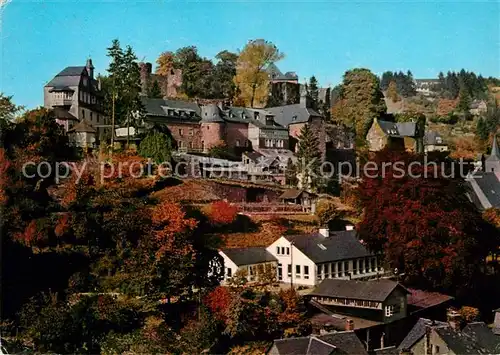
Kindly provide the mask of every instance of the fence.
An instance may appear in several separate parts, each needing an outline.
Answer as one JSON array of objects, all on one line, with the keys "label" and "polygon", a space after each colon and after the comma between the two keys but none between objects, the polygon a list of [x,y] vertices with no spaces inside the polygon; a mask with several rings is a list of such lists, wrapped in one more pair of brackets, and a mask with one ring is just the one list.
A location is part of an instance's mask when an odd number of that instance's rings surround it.
[{"label": "fence", "polygon": [[299,205],[286,204],[266,203],[241,203],[237,204],[241,213],[256,214],[299,214],[310,213],[311,211],[310,207]]}]

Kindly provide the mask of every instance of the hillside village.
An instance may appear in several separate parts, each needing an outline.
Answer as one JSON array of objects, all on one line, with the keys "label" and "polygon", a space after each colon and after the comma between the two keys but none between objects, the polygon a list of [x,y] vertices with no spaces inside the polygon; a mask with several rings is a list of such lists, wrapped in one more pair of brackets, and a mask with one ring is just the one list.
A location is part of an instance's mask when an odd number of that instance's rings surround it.
[{"label": "hillside village", "polygon": [[[1,201],[5,216],[2,231],[6,270],[2,283],[8,293],[3,302],[2,346],[10,352],[99,353],[352,354],[500,354],[500,148],[497,141],[500,113],[498,102],[500,80],[465,71],[437,73],[436,78],[413,78],[412,72],[384,72],[379,77],[366,68],[347,69],[342,84],[323,88],[313,75],[306,83],[299,80],[299,73],[279,69],[283,55],[273,43],[259,39],[248,42],[239,54],[221,50],[214,62],[199,55],[195,46],[160,54],[154,69],[152,63],[139,62],[132,49],[115,40],[108,50],[109,68],[95,68],[90,57],[69,65],[48,78],[43,90],[43,107],[25,111],[2,93]],[[432,161],[442,176],[397,176],[395,167],[385,174],[383,162],[419,163]],[[376,176],[350,170],[358,164],[376,163]],[[462,176],[455,169],[459,162],[465,169]],[[412,171],[427,171],[427,165]]]}]

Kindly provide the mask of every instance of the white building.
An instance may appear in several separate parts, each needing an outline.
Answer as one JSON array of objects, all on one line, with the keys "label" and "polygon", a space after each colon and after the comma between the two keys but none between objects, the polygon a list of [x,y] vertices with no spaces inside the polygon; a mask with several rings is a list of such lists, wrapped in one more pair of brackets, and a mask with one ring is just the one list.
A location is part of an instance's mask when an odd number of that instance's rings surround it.
[{"label": "white building", "polygon": [[[299,235],[280,236],[276,241],[266,248],[267,252],[276,260],[277,274],[277,281],[297,285],[315,286],[325,279],[367,279],[382,274],[383,270],[380,256],[369,252],[366,248],[358,239],[355,230],[349,228],[348,230],[331,232],[327,229],[320,229],[318,233]],[[225,281],[233,275],[233,269],[237,266],[251,267],[258,258],[253,258],[251,248],[237,249],[241,259],[248,253],[248,259],[240,264],[233,262],[234,257],[227,257],[227,251],[220,252],[225,261],[228,259],[225,269]],[[231,269],[231,275],[227,268]]]},{"label": "white building", "polygon": [[224,272],[224,278],[221,284],[226,284],[228,280],[234,276],[239,271],[244,271],[248,281],[259,281],[262,274],[270,271],[275,272],[277,265],[277,259],[263,247],[251,247],[249,248],[238,248],[221,250],[219,253],[223,258]]}]

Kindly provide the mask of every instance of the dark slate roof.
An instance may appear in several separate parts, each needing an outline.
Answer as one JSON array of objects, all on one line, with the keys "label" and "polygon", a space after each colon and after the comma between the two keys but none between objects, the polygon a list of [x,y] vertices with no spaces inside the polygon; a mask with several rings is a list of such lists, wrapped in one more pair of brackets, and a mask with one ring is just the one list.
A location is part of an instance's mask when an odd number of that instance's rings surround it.
[{"label": "dark slate roof", "polygon": [[283,74],[279,69],[274,63],[270,63],[266,69],[266,70],[273,81],[274,80],[298,80],[298,77],[296,73],[292,72],[287,72]]},{"label": "dark slate roof", "polygon": [[340,351],[339,353],[360,355],[367,354],[366,350],[363,344],[357,336],[353,331],[344,331],[346,332],[341,332],[326,334],[316,337],[322,340],[334,345]]},{"label": "dark slate roof", "polygon": [[[484,195],[491,206],[496,208],[500,207],[500,183],[497,177],[494,172],[477,172],[472,177],[473,181],[469,181],[469,186],[477,185]],[[476,195],[473,200],[478,208],[483,209],[483,205],[482,196],[477,196],[472,186],[469,192],[472,195]],[[481,201],[479,206],[475,200]]]},{"label": "dark slate roof", "polygon": [[[195,118],[199,121],[201,117],[201,109],[199,105],[194,102],[185,101],[179,100],[170,100],[149,98],[145,97],[141,97],[142,102],[146,110],[147,115],[156,116],[169,117],[168,114],[162,107],[167,107],[176,110],[195,111],[197,118]],[[187,116],[186,119],[190,119]]]},{"label": "dark slate roof", "polygon": [[490,328],[483,322],[474,322],[468,324],[462,329],[462,333],[464,333],[471,338],[478,344],[482,347],[486,349],[489,353],[496,354],[500,354],[500,337],[494,334]]},{"label": "dark slate roof", "polygon": [[[434,131],[426,131],[424,137],[424,144],[427,145],[446,145],[442,139],[442,137],[438,132]],[[441,142],[438,142],[438,138],[441,138]]]},{"label": "dark slate roof", "polygon": [[420,318],[403,340],[398,347],[400,350],[405,349],[409,349],[419,341],[425,334],[426,326],[432,327],[445,326],[445,327],[449,326],[448,323],[426,319],[424,318]]},{"label": "dark slate roof", "polygon": [[80,82],[81,75],[86,71],[86,66],[74,66],[72,67],[67,67],[59,73],[50,81],[45,85],[48,87],[52,87],[56,89],[61,90],[73,86],[78,86]]},{"label": "dark slate roof", "polygon": [[290,124],[299,123],[304,123],[309,121],[310,117],[322,117],[321,114],[310,108],[306,108],[297,103],[292,105],[287,105],[275,107],[267,108],[265,109],[271,112],[275,115],[275,121],[281,125],[287,128]]},{"label": "dark slate roof", "polygon": [[202,122],[218,122],[223,123],[224,121],[221,116],[222,116],[222,112],[218,106],[214,104],[210,104],[201,107],[201,112]]},{"label": "dark slate roof", "polygon": [[397,123],[388,121],[380,120],[376,120],[376,122],[385,134],[392,137],[411,137],[415,136],[416,130],[416,123],[412,122],[401,122]]},{"label": "dark slate roof", "polygon": [[258,152],[254,151],[250,151],[252,152],[245,152],[242,154],[248,157],[248,158],[254,162],[257,162],[259,158],[263,157],[263,155]]},{"label": "dark slate roof", "polygon": [[57,76],[80,76],[86,68],[85,66],[69,66],[62,70]]},{"label": "dark slate roof", "polygon": [[441,338],[446,344],[448,348],[456,354],[489,354],[489,352],[483,347],[474,341],[473,339],[462,332],[458,332],[454,330],[450,327],[435,328],[434,330]]},{"label": "dark slate roof", "polygon": [[78,121],[78,119],[72,114],[67,110],[63,108],[59,107],[53,107],[53,109],[52,109],[54,114],[57,119],[65,120],[69,120]]},{"label": "dark slate roof", "polygon": [[325,279],[308,295],[313,296],[322,296],[374,301],[382,302],[398,287],[400,287],[407,292],[405,288],[398,283],[394,281],[382,279],[383,280],[365,281],[330,279]]},{"label": "dark slate roof", "polygon": [[327,355],[332,354],[336,354],[336,347],[333,345],[329,343],[323,341],[315,337],[311,337],[306,351],[306,355],[316,355],[323,354]]},{"label": "dark slate roof", "polygon": [[376,355],[398,355],[400,354],[398,349],[394,346],[390,346],[392,347],[388,347],[374,350],[375,354]]},{"label": "dark slate roof", "polygon": [[278,198],[283,199],[295,199],[299,197],[304,191],[305,190],[299,189],[288,189]]},{"label": "dark slate roof", "polygon": [[[347,231],[329,231],[329,238],[317,233],[298,235],[290,235],[284,236],[290,241],[303,253],[315,263],[322,263],[370,256],[374,255],[367,250],[367,248],[358,240],[355,229]],[[321,248],[318,244],[322,244],[326,249]]]},{"label": "dark slate roof", "polygon": [[500,154],[497,142],[496,135],[495,135],[493,140],[491,153],[490,154],[486,160],[487,161],[500,161]]},{"label": "dark slate roof", "polygon": [[363,344],[353,331],[344,331],[316,336],[291,338],[274,340],[274,345],[280,355],[319,355],[342,354],[349,354],[364,355],[368,354]]},{"label": "dark slate roof", "polygon": [[87,121],[84,119],[81,121],[68,131],[69,132],[73,132],[92,133],[96,133],[96,129]]},{"label": "dark slate roof", "polygon": [[272,254],[267,251],[265,247],[250,247],[248,248],[243,248],[225,249],[221,251],[238,266],[255,264],[273,261],[278,261]]}]

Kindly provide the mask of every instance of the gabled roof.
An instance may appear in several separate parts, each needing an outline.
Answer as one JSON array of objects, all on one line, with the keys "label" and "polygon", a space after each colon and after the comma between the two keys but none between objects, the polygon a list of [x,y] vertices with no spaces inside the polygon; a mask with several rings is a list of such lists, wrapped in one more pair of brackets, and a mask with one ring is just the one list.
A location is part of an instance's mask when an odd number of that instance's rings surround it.
[{"label": "gabled roof", "polygon": [[81,75],[86,71],[86,66],[70,66],[72,67],[67,67],[60,72],[50,81],[46,85],[46,87],[52,87],[61,90],[65,88],[68,88],[72,86],[78,86],[80,82]]},{"label": "gabled roof", "polygon": [[295,199],[299,197],[304,191],[303,189],[287,189],[280,197],[279,195],[279,199]]},{"label": "gabled roof", "polygon": [[[442,139],[442,137],[438,132],[434,131],[426,131],[424,137],[424,144],[427,145],[447,145]],[[439,139],[437,138],[441,138],[441,140],[442,141],[438,142]]]},{"label": "gabled roof", "polygon": [[281,125],[287,127],[291,124],[308,122],[311,117],[322,117],[321,114],[310,108],[303,107],[301,104],[293,104],[291,105],[287,105],[268,108],[265,109],[271,112],[275,115],[275,121]]},{"label": "gabled roof", "polygon": [[265,247],[249,247],[247,248],[243,248],[225,249],[221,251],[238,266],[250,265],[267,262],[278,261],[272,254],[267,251]]},{"label": "gabled roof", "polygon": [[56,119],[65,120],[69,120],[78,121],[78,119],[72,114],[67,110],[63,108],[57,106],[52,108],[54,114],[56,118]]},{"label": "gabled roof", "polygon": [[[194,111],[196,116],[193,120],[199,121],[201,118],[201,109],[199,105],[193,102],[178,100],[170,100],[149,98],[145,97],[141,97],[141,100],[145,108],[147,116],[151,116],[170,117],[168,114],[168,108],[176,110],[183,110],[187,112]],[[194,118],[186,117],[177,117],[181,120],[192,121]],[[167,110],[166,112],[165,107]]]},{"label": "gabled roof", "polygon": [[279,355],[319,355],[342,354],[349,354],[364,355],[368,354],[363,344],[353,331],[344,331],[342,332],[338,332],[316,336],[291,338],[274,340],[274,345]]},{"label": "gabled roof", "polygon": [[424,336],[426,331],[426,327],[437,327],[442,326],[446,327],[449,326],[447,322],[436,321],[423,318],[420,318],[403,340],[400,344],[398,348],[402,350],[403,349],[409,349],[413,346]]},{"label": "gabled roof", "polygon": [[256,162],[257,162],[259,158],[263,157],[263,155],[258,152],[254,151],[250,151],[252,152],[244,152],[243,155],[244,155],[250,159],[251,161]]},{"label": "gabled roof", "polygon": [[81,121],[68,131],[69,132],[88,133],[96,133],[96,129],[87,121],[84,119]]},{"label": "gabled roof", "polygon": [[494,334],[490,328],[483,322],[473,322],[468,324],[462,329],[462,333],[466,334],[468,336],[475,342],[492,354],[496,354],[500,353],[500,337]]},{"label": "gabled roof", "polygon": [[385,301],[390,294],[397,288],[401,288],[404,292],[408,293],[408,291],[400,284],[394,281],[382,279],[383,280],[365,281],[330,279],[324,279],[308,296],[319,296],[343,298],[381,302]]},{"label": "gabled roof", "polygon": [[57,76],[80,76],[86,68],[85,66],[69,66],[62,70]]},{"label": "gabled roof", "polygon": [[467,179],[468,184],[470,188],[468,193],[471,197],[472,201],[478,209],[483,210],[492,207],[500,207],[500,182],[494,172],[477,172]]},{"label": "gabled roof", "polygon": [[375,119],[374,124],[378,124],[378,125],[386,135],[393,137],[411,137],[415,136],[416,132],[416,123],[412,122],[393,122]]},{"label": "gabled roof", "polygon": [[457,354],[489,354],[489,351],[464,333],[459,331],[456,331],[450,327],[442,327],[434,329],[434,330],[445,343],[450,350]]},{"label": "gabled roof", "polygon": [[[373,256],[362,243],[358,240],[357,235],[355,230],[347,231],[329,231],[329,237],[325,237],[319,233],[315,233],[298,235],[289,235],[283,236],[288,240],[311,260],[316,263],[321,263]],[[320,248],[320,244],[325,248]]]},{"label": "gabled roof", "polygon": [[407,301],[408,305],[416,307],[420,309],[424,309],[432,307],[449,301],[453,299],[453,297],[443,294],[436,292],[427,291],[416,289],[408,288],[409,293]]}]

